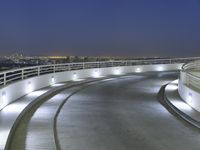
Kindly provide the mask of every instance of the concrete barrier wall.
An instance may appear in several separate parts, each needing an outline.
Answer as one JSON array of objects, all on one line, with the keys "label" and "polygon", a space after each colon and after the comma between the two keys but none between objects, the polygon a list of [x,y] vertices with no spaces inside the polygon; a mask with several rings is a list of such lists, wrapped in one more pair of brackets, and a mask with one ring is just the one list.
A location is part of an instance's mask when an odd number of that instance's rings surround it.
[{"label": "concrete barrier wall", "polygon": [[200,112],[200,91],[198,91],[191,88],[193,87],[189,87],[186,85],[180,80],[179,81],[178,86],[178,90],[179,94],[184,101],[196,110]]},{"label": "concrete barrier wall", "polygon": [[0,91],[0,110],[4,107],[10,103],[23,96],[31,92],[41,88],[49,86],[55,83],[63,82],[71,80],[76,80],[81,78],[96,77],[100,76],[117,75],[125,74],[133,72],[137,72],[158,71],[165,71],[176,70],[180,70],[182,64],[164,64],[160,65],[151,65],[131,66],[110,67],[106,68],[98,68],[79,70],[61,72],[43,75],[18,81],[1,88]]}]

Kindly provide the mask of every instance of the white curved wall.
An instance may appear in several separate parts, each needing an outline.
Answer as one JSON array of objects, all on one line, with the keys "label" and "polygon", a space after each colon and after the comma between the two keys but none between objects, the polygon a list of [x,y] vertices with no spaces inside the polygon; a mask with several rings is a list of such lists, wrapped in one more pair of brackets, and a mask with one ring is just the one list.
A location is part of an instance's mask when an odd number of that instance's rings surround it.
[{"label": "white curved wall", "polygon": [[182,64],[164,64],[160,65],[151,65],[131,66],[112,67],[106,68],[100,68],[88,69],[71,71],[61,72],[53,74],[48,74],[22,80],[19,81],[6,86],[7,87],[2,87],[0,90],[0,110],[4,107],[10,103],[23,96],[33,91],[41,88],[46,87],[52,84],[52,82],[58,83],[61,82],[72,80],[76,77],[77,78],[81,78],[94,77],[100,75],[100,76],[117,75],[129,73],[133,72],[137,72],[158,71],[165,71],[176,70],[180,70]]},{"label": "white curved wall", "polygon": [[178,86],[178,90],[179,94],[184,101],[196,110],[200,112],[200,90],[199,92],[197,91],[196,91],[190,87],[189,87],[182,82],[182,80],[179,80]]}]

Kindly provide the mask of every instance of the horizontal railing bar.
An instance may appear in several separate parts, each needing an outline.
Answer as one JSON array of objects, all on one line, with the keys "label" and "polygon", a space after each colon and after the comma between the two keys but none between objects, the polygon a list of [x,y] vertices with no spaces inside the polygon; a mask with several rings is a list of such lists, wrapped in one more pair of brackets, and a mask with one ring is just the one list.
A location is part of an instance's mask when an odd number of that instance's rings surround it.
[{"label": "horizontal railing bar", "polygon": [[17,77],[13,78],[6,80],[6,82],[16,81],[17,79],[21,79],[21,77]]},{"label": "horizontal railing bar", "polygon": [[24,74],[24,77],[26,77],[34,75],[38,75],[38,73],[36,72],[28,74]]},{"label": "horizontal railing bar", "polygon": [[55,70],[52,68],[41,68],[40,71],[43,72],[41,71],[51,70]]},{"label": "horizontal railing bar", "polygon": [[44,71],[40,72],[41,74],[46,73],[53,73],[52,69],[51,71],[49,70]]},{"label": "horizontal railing bar", "polygon": [[3,80],[4,78],[5,77],[1,77],[0,80]]},{"label": "horizontal railing bar", "polygon": [[7,79],[8,78],[15,76],[19,76],[20,75],[21,77],[21,73],[15,73],[17,74],[6,75]]},{"label": "horizontal railing bar", "polygon": [[27,71],[29,72],[24,72],[24,76],[25,74],[34,73],[38,73],[38,71]]}]

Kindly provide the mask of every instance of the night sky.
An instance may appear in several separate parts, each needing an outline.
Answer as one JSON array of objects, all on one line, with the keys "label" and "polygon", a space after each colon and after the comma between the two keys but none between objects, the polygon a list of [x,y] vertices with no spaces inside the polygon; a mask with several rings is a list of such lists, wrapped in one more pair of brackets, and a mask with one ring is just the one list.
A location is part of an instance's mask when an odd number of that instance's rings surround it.
[{"label": "night sky", "polygon": [[154,56],[171,57],[200,56],[200,0],[0,0],[0,55],[8,55],[17,52],[22,52],[26,55],[78,55],[103,56],[107,55],[118,56],[134,56],[139,57],[143,56],[150,57]]}]

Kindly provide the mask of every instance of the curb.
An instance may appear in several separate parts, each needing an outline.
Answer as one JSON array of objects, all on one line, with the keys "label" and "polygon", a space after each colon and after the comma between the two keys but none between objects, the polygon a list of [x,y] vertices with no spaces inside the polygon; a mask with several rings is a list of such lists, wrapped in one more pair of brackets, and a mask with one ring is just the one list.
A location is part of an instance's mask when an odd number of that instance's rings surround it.
[{"label": "curb", "polygon": [[199,129],[200,129],[200,122],[194,119],[190,116],[183,112],[171,103],[166,93],[167,93],[166,89],[167,85],[171,84],[170,83],[164,86],[164,96],[163,98],[166,104],[178,115],[184,120],[195,127]]}]

